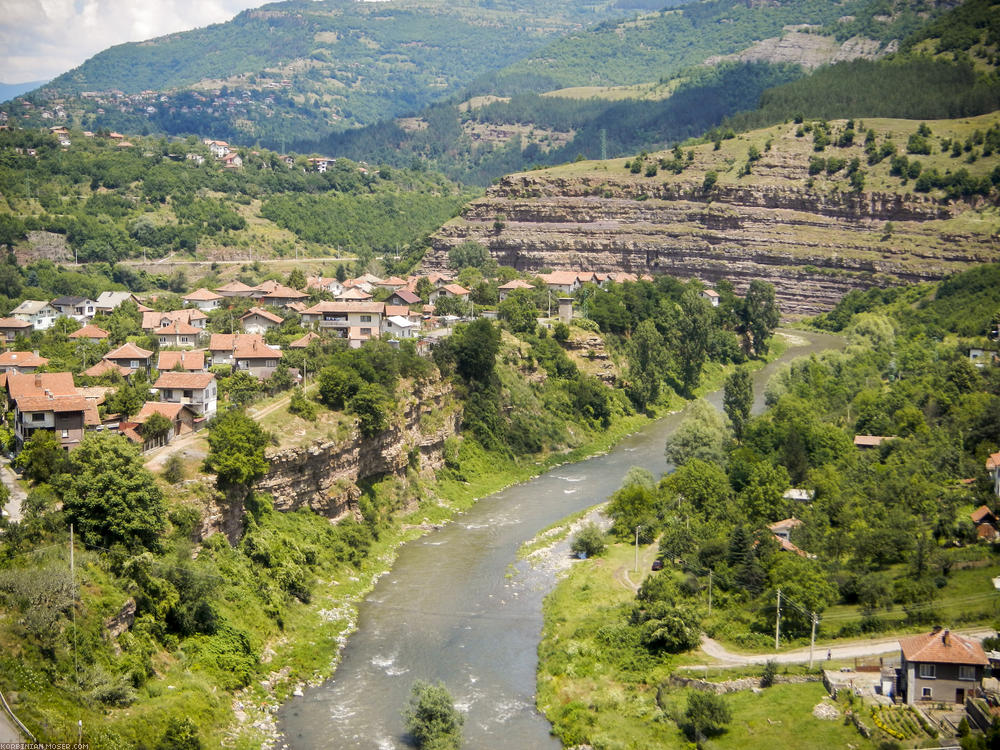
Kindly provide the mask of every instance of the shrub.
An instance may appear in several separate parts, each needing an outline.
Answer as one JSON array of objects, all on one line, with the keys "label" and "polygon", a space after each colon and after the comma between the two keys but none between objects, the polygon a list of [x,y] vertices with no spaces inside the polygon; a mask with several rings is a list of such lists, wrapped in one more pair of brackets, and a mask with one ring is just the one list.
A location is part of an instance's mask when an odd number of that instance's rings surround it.
[{"label": "shrub", "polygon": [[576,535],[571,544],[571,551],[578,556],[585,557],[593,557],[601,555],[605,548],[605,535],[595,523],[589,523]]},{"label": "shrub", "polygon": [[404,713],[404,720],[407,729],[413,737],[418,748],[432,748],[436,750],[458,750],[461,746],[461,729],[464,719],[454,706],[452,697],[442,682],[435,685],[419,680],[412,687],[410,705]]},{"label": "shrub", "polygon": [[764,667],[760,682],[760,686],[763,688],[768,688],[772,686],[777,672],[777,666],[775,660],[768,660]]},{"label": "shrub", "polygon": [[171,484],[175,484],[181,481],[184,477],[184,469],[182,460],[178,454],[172,454],[167,460],[162,475],[165,481]]}]

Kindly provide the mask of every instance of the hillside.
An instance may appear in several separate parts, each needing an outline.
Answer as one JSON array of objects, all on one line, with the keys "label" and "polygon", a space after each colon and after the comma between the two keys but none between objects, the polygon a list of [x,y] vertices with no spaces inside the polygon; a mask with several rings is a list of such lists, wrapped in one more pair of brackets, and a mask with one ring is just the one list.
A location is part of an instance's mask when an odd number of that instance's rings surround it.
[{"label": "hillside", "polygon": [[426,237],[475,194],[431,172],[372,168],[343,159],[331,162],[322,173],[302,156],[287,162],[271,151],[233,151],[240,166],[228,166],[200,142],[137,138],[131,140],[71,131],[61,137],[68,145],[61,147],[57,136],[13,129],[0,134],[0,245],[10,245],[24,262],[44,254],[51,259],[114,263],[131,258],[162,259],[179,253],[184,260],[233,261],[305,256],[326,257],[348,254],[365,261],[392,248],[392,256],[422,247]]},{"label": "hillside", "polygon": [[19,118],[40,116],[42,110],[93,131],[102,127],[128,132],[194,133],[250,143],[259,140],[274,143],[329,130],[367,124],[425,106],[462,88],[478,75],[495,70],[529,53],[552,37],[622,12],[609,2],[578,0],[569,3],[510,1],[483,3],[466,0],[446,3],[439,0],[397,0],[391,4],[330,0],[311,2],[292,0],[242,12],[227,23],[110,48],[53,81],[8,111]]},{"label": "hillside", "polygon": [[714,281],[726,279],[743,289],[755,277],[773,282],[785,313],[804,314],[827,310],[849,289],[940,278],[963,267],[1000,258],[1000,220],[996,208],[1000,175],[1000,113],[954,121],[916,121],[881,119],[791,122],[683,149],[615,160],[584,162],[508,176],[436,233],[426,267],[444,267],[449,249],[470,239],[485,246],[499,263],[525,270],[548,268],[665,273]]}]

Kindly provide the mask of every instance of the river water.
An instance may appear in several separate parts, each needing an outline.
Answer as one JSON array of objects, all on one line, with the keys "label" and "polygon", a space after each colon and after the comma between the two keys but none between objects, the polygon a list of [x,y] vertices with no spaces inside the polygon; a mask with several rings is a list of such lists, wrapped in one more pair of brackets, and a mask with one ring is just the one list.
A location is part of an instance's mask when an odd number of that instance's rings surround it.
[{"label": "river water", "polygon": [[[529,750],[561,747],[534,703],[536,654],[542,623],[541,602],[554,583],[554,573],[517,561],[517,549],[541,530],[568,515],[597,504],[616,491],[629,467],[642,466],[658,477],[670,469],[664,456],[665,439],[683,419],[681,412],[659,420],[620,442],[610,453],[552,469],[548,473],[485,498],[445,527],[403,546],[393,568],[359,606],[358,630],[350,637],[334,677],[283,706],[280,718],[286,744],[294,750],[357,748],[385,750],[408,747],[401,714],[408,703],[412,683],[418,679],[444,683],[465,715],[463,747],[469,750]],[[781,358],[754,374],[755,412],[763,408],[763,386],[779,364],[806,354],[842,346],[842,339],[824,334],[795,332],[792,345]],[[722,392],[706,397],[721,409]]]}]

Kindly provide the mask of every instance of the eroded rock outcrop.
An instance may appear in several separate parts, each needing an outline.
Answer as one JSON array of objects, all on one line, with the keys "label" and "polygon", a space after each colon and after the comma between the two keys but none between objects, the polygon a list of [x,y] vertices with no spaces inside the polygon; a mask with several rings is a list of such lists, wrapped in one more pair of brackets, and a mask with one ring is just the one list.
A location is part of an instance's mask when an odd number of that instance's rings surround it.
[{"label": "eroded rock outcrop", "polygon": [[449,383],[436,380],[418,384],[402,406],[402,416],[391,429],[370,438],[364,438],[355,430],[344,440],[318,440],[305,446],[272,451],[267,456],[271,466],[268,474],[257,483],[255,490],[272,494],[275,510],[286,511],[307,507],[334,520],[358,512],[356,501],[362,494],[356,483],[367,478],[386,475],[403,476],[410,466],[427,473],[443,466],[445,440],[458,432],[461,415]]},{"label": "eroded rock outcrop", "polygon": [[[797,135],[794,123],[767,130],[769,152],[763,148],[748,177],[736,174],[752,139],[725,142],[718,152],[709,143],[692,149],[681,174],[631,174],[620,160],[508,175],[438,232],[424,264],[427,269],[445,268],[449,249],[469,239],[484,244],[499,263],[534,273],[542,268],[670,274],[683,278],[698,277],[710,283],[726,278],[742,293],[753,278],[773,282],[784,312],[791,315],[815,314],[829,309],[850,289],[937,279],[975,264],[1000,260],[1000,238],[989,230],[989,221],[965,221],[979,207],[974,203],[944,203],[924,194],[910,192],[898,181],[872,180],[873,189],[850,190],[844,174],[810,176],[811,141]],[[865,157],[859,145],[835,151],[838,158]],[[718,183],[706,190],[703,181],[709,170],[719,173]]]}]

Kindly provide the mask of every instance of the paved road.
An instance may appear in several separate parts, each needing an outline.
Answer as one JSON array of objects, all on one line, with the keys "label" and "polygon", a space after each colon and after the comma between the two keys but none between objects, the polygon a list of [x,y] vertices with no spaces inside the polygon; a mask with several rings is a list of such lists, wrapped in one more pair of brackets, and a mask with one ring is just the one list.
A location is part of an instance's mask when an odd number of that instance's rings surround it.
[{"label": "paved road", "polygon": [[10,467],[8,460],[2,459],[0,462],[0,480],[8,488],[10,495],[8,503],[3,508],[3,514],[11,521],[17,522],[21,520],[22,514],[22,504],[27,496],[25,491],[17,481],[16,476]]},{"label": "paved road", "polygon": [[14,726],[7,714],[0,709],[0,743],[19,743],[24,741],[19,731]]},{"label": "paved road", "polygon": [[[769,654],[741,654],[729,651],[723,645],[703,634],[702,639],[702,651],[722,663],[709,666],[731,666],[753,664],[763,664],[770,660],[780,663],[806,663],[809,659],[809,647]],[[898,637],[857,640],[829,646],[816,646],[814,655],[817,661],[824,661],[828,650],[832,659],[839,660],[870,656],[899,651]],[[954,631],[964,636],[978,640],[995,635],[996,631],[987,627]],[[699,665],[685,668],[694,669],[703,669],[707,665]]]}]

